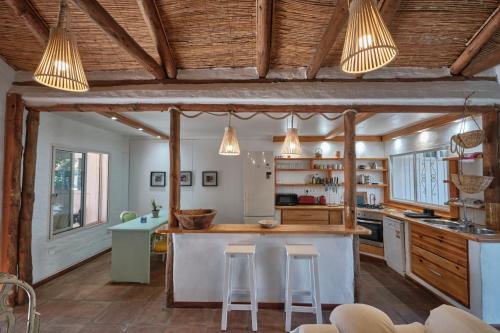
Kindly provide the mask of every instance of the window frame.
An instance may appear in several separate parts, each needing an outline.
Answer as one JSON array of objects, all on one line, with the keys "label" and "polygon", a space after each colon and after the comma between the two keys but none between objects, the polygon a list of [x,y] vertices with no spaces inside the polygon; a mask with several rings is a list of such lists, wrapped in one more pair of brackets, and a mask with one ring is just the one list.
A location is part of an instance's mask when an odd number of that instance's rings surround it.
[{"label": "window frame", "polygon": [[[111,153],[107,151],[79,148],[57,145],[51,145],[51,155],[49,171],[50,186],[48,196],[49,196],[48,207],[49,205],[48,214],[48,241],[52,240],[97,227],[109,224],[110,186],[110,168],[112,157]],[[54,176],[53,178],[56,153],[55,155],[56,150],[61,150],[73,153],[80,153],[85,154],[89,153],[108,154],[108,166],[107,189],[107,198],[106,202],[107,208],[106,217],[106,221],[95,222],[90,224],[85,225],[83,218],[82,221],[82,225],[79,227],[70,229],[56,233],[55,234],[53,229],[52,208],[52,192],[54,184]],[[86,180],[87,175],[86,168],[86,157],[85,162],[84,177],[82,177],[82,184],[83,192],[85,192]],[[87,196],[83,195],[82,206],[85,207],[86,197]],[[103,181],[100,176],[99,182]],[[71,202],[73,205],[73,200]]]},{"label": "window frame", "polygon": [[[390,169],[389,173],[390,185],[390,196],[389,201],[398,204],[408,205],[412,206],[425,208],[429,208],[442,211],[450,212],[450,206],[445,204],[439,205],[421,202],[416,200],[417,196],[416,173],[416,160],[415,155],[423,153],[444,150],[448,151],[448,146],[440,146],[438,147],[415,151],[405,152],[407,153],[394,154],[389,156]],[[413,176],[414,188],[414,195],[415,199],[414,201],[408,200],[398,199],[394,198],[393,193],[393,187],[394,183],[393,178],[393,157],[403,156],[406,155],[413,155],[413,168],[414,172]],[[449,195],[450,187],[449,183],[445,185],[448,186],[448,197]],[[447,173],[449,174],[449,160]]]}]

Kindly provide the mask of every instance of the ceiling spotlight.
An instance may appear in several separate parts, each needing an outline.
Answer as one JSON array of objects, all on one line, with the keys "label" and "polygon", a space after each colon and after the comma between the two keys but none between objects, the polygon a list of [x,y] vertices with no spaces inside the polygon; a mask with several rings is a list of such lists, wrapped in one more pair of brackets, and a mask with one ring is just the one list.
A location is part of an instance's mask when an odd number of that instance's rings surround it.
[{"label": "ceiling spotlight", "polygon": [[138,128],[139,131],[143,131],[143,128]]},{"label": "ceiling spotlight", "polygon": [[113,116],[112,115],[111,120],[117,120],[117,117]]}]

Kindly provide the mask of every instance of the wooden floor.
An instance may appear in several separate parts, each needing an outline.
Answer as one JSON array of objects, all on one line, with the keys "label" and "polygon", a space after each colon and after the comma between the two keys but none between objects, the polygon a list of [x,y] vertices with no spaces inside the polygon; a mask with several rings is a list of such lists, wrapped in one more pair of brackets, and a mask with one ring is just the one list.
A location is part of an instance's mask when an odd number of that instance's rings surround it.
[{"label": "wooden floor", "polygon": [[[152,260],[152,282],[149,286],[137,285],[111,285],[110,280],[110,263],[111,255],[108,253],[81,267],[58,278],[36,289],[39,302],[38,310],[41,314],[41,332],[87,332],[111,333],[118,332],[174,332],[178,333],[219,332],[221,311],[217,309],[176,309],[162,310],[164,267],[158,258]],[[362,260],[362,273],[361,302],[376,306],[384,311],[398,324],[416,321],[423,322],[431,309],[440,305],[440,301],[424,290],[404,279],[381,263]],[[259,332],[284,332],[284,316],[283,311],[260,309],[258,318]],[[228,332],[249,332],[250,319],[246,312],[231,312]],[[293,327],[305,323],[314,323],[313,314],[293,314]],[[23,332],[23,323],[18,322],[19,332]],[[329,311],[324,311],[324,319],[328,321]],[[19,315],[21,320],[21,309],[17,309]]]}]

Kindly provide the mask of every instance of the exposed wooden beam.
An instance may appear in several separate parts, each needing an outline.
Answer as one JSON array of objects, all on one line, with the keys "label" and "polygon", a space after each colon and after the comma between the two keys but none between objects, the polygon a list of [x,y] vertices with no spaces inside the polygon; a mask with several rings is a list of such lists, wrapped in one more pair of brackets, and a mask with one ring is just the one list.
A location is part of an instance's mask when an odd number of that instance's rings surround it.
[{"label": "exposed wooden beam", "polygon": [[99,114],[107,118],[111,119],[138,130],[141,128],[143,132],[155,137],[159,139],[169,140],[169,136],[143,123],[125,116],[123,114],[115,112],[100,112]]},{"label": "exposed wooden beam", "polygon": [[257,24],[256,29],[256,53],[257,71],[260,78],[264,78],[266,76],[269,69],[271,48],[271,36],[272,22],[273,0],[257,0],[257,19],[256,17]]},{"label": "exposed wooden beam", "polygon": [[8,94],[6,100],[6,105],[4,131],[5,138],[4,143],[3,195],[2,206],[2,237],[1,264],[0,271],[17,275],[18,255],[18,241],[19,217],[21,198],[21,174],[23,123],[24,104],[21,95],[17,94]]},{"label": "exposed wooden beam", "polygon": [[379,10],[383,20],[386,25],[389,26],[395,16],[396,13],[399,7],[402,0],[383,0],[379,2]]},{"label": "exposed wooden beam", "polygon": [[[339,135],[343,134],[344,132],[344,126],[345,126],[344,122],[327,134],[325,136],[326,139],[332,139]],[[355,119],[355,125],[356,125],[374,116],[376,114],[372,113],[357,113]]]},{"label": "exposed wooden beam", "polygon": [[167,37],[166,31],[161,19],[155,0],[137,0],[139,6],[145,21],[149,28],[152,37],[155,43],[164,68],[169,78],[176,78],[177,74],[177,70],[174,57]]},{"label": "exposed wooden beam", "polygon": [[500,28],[500,4],[492,14],[476,33],[468,43],[465,49],[450,67],[450,72],[453,74],[460,74],[464,69],[479,52],[480,50]]},{"label": "exposed wooden beam", "polygon": [[321,39],[307,68],[306,76],[309,80],[315,78],[325,58],[329,52],[347,21],[348,15],[348,0],[338,0],[337,5],[334,11],[326,29]]},{"label": "exposed wooden beam", "polygon": [[[170,108],[175,107],[182,111],[219,112],[227,112],[229,106],[236,112],[263,112],[286,113],[290,112],[299,113],[341,113],[348,109],[354,109],[359,112],[368,113],[456,113],[463,114],[463,105],[273,105],[251,104],[167,104],[163,103],[157,104],[148,103],[138,104],[97,104],[91,103],[87,104],[61,104],[46,106],[29,105],[41,112],[133,112],[154,111],[159,112],[168,111]],[[498,107],[494,105],[470,105],[469,110],[474,113],[490,112],[495,110]]]},{"label": "exposed wooden beam", "polygon": [[[23,158],[23,167],[22,184],[21,201],[19,219],[18,256],[18,277],[29,284],[32,284],[32,249],[31,245],[32,241],[32,225],[33,209],[35,198],[35,179],[36,171],[37,147],[40,113],[35,111],[29,110],[26,120],[26,125],[25,146]],[[20,289],[17,295],[17,304],[24,304],[26,300],[26,293]]]},{"label": "exposed wooden beam", "polygon": [[119,25],[116,21],[100,4],[97,0],[72,0],[75,5],[80,8],[80,10],[86,14],[113,40],[131,56],[137,60],[147,70],[154,75],[155,78],[162,79],[166,77],[163,67],[159,64],[133,39],[126,31],[123,27]]},{"label": "exposed wooden beam", "polygon": [[451,122],[463,117],[463,114],[455,113],[457,114],[448,114],[440,116],[425,120],[397,130],[382,135],[382,140],[385,141],[399,137],[409,135],[425,130],[443,126]]},{"label": "exposed wooden beam", "polygon": [[500,46],[497,46],[495,49],[486,55],[482,56],[478,56],[474,58],[462,72],[463,75],[468,76],[472,76],[478,73],[495,66],[500,64]]},{"label": "exposed wooden beam", "polygon": [[[300,143],[301,142],[322,142],[326,141],[333,142],[344,142],[345,138],[344,136],[336,136],[332,139],[326,139],[325,136],[299,136]],[[383,141],[381,136],[373,135],[366,136],[360,135],[362,136],[357,136],[355,137],[355,141],[362,141],[379,142]],[[273,142],[283,142],[285,138],[285,136],[273,136]]]},{"label": "exposed wooden beam", "polygon": [[29,29],[42,46],[46,46],[47,42],[48,42],[50,30],[47,23],[43,19],[36,10],[32,4],[29,0],[6,0],[6,3],[13,9],[16,14],[24,23]]}]

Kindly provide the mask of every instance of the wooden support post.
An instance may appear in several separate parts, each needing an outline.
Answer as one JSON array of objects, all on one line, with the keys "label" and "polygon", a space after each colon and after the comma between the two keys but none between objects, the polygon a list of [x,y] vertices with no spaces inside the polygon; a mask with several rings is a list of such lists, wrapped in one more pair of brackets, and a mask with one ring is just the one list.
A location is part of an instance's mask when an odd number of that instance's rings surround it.
[{"label": "wooden support post", "polygon": [[[356,204],[355,200],[356,184],[356,162],[355,141],[356,111],[352,110],[347,110],[344,114],[344,128],[345,132],[344,153],[344,223],[346,228],[354,229],[357,225],[356,218]],[[360,281],[359,273],[360,269],[359,242],[359,236],[353,234],[353,256],[354,278],[354,300],[356,303],[359,299]]]},{"label": "wooden support post", "polygon": [[[35,179],[36,169],[37,149],[38,133],[40,114],[39,112],[29,110],[27,118],[26,125],[25,148],[23,158],[23,176],[22,181],[21,204],[19,219],[18,254],[18,266],[19,278],[27,283],[32,284],[32,256],[31,252],[32,232],[32,224],[33,208],[35,197]],[[26,294],[24,290],[20,289],[17,296],[17,304],[24,304],[26,300]]]},{"label": "wooden support post", "polygon": [[257,53],[256,51],[257,68],[258,74],[260,78],[265,78],[269,69],[271,46],[271,32],[272,20],[273,0],[257,0],[257,24],[256,43]]},{"label": "wooden support post", "polygon": [[[499,119],[500,115],[500,111],[485,113],[482,119],[483,129],[485,132],[485,140],[483,144],[483,175],[491,176],[495,177],[493,181],[484,193],[484,199],[486,204],[491,203],[500,203],[500,155],[499,157],[500,123]],[[491,224],[487,220],[488,227],[500,230],[500,225],[496,224]]]},{"label": "wooden support post", "polygon": [[23,115],[24,104],[20,94],[8,94],[6,101],[4,155],[2,216],[2,240],[1,263],[1,271],[17,275],[18,235],[21,183],[20,185],[21,173],[22,147]]},{"label": "wooden support post", "polygon": [[[170,182],[169,187],[169,214],[168,227],[173,228],[178,227],[178,222],[175,217],[174,212],[180,208],[180,112],[175,109],[170,109],[170,139],[169,143],[170,157],[170,165],[169,178]],[[172,307],[174,303],[173,261],[174,257],[172,236],[170,233],[167,240],[168,246],[167,252],[166,269],[165,294],[165,307]]]}]

